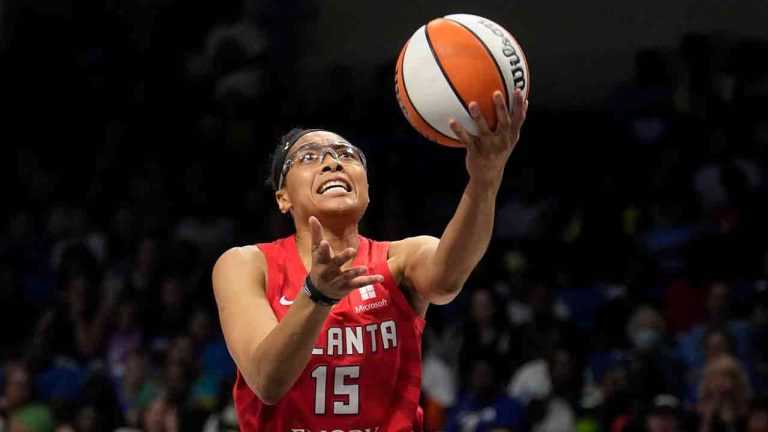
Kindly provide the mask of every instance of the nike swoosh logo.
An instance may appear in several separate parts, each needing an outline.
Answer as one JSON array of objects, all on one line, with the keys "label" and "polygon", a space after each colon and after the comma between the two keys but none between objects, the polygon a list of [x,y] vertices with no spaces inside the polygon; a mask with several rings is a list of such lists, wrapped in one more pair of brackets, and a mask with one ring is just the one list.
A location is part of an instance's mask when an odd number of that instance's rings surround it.
[{"label": "nike swoosh logo", "polygon": [[286,298],[283,294],[279,300],[280,305],[289,306],[294,303],[294,301],[286,299]]}]

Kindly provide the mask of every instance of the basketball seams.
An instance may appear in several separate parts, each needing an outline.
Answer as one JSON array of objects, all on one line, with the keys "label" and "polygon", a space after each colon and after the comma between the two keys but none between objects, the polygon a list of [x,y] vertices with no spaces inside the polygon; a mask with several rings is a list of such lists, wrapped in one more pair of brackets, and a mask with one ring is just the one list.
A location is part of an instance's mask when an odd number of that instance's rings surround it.
[{"label": "basketball seams", "polygon": [[[409,98],[402,98],[403,103],[407,104],[409,99],[422,118],[414,114],[409,116],[409,120],[425,137],[440,144],[453,147],[463,147],[449,126],[448,119],[452,116],[464,124],[472,121],[459,99],[451,88],[430,51],[425,30],[426,26],[421,26],[409,40],[407,49],[402,51],[402,72]],[[432,128],[440,133],[432,133]],[[423,124],[421,118],[425,120]]]},{"label": "basketball seams", "polygon": [[[519,42],[509,31],[499,24],[485,18],[469,14],[452,14],[442,18],[461,24],[476,34],[487,45],[493,48],[491,52],[497,62],[500,66],[505,78],[505,83],[509,84],[513,90],[517,87],[513,84],[516,80],[508,67],[508,57],[497,50],[502,49],[508,45],[497,39],[502,37],[510,42],[510,46],[519,55],[521,68],[523,70],[526,83],[525,87],[521,89],[524,99],[527,99],[530,93],[530,89],[531,73],[526,54]],[[510,105],[513,101],[509,100]]]},{"label": "basketball seams", "polygon": [[[505,100],[509,105],[512,102],[510,98],[511,94],[509,90],[507,81],[501,68],[496,58],[490,48],[481,37],[470,28],[462,23],[456,20],[450,19],[452,18],[445,17],[445,19],[457,24],[469,32],[485,49],[492,61],[495,66],[496,66],[497,72],[503,84],[503,89]],[[511,107],[507,106],[508,110]]]},{"label": "basketball seams", "polygon": [[508,109],[512,106],[514,90],[521,87],[525,98],[529,90],[530,80],[527,59],[519,44],[504,28],[489,20],[474,15],[457,14],[435,19],[422,26],[407,41],[401,52],[396,76],[398,95],[401,109],[410,123],[423,135],[433,141],[450,146],[457,146],[458,142],[447,122],[449,118],[456,118],[470,133],[475,134],[476,125],[469,111],[469,104],[476,101],[489,120],[489,126],[494,127],[496,116],[494,104],[488,94],[498,90],[504,94]]},{"label": "basketball seams", "polygon": [[456,88],[454,84],[446,72],[443,65],[440,60],[434,48],[431,37],[429,31],[429,24],[425,28],[425,35],[430,51],[444,78],[468,115],[472,116],[469,111],[467,102],[463,98]]},{"label": "basketball seams", "polygon": [[416,107],[410,95],[405,78],[404,68],[405,58],[405,54],[410,44],[411,40],[409,38],[402,50],[400,58],[398,61],[398,72],[397,70],[398,85],[402,87],[402,92],[398,93],[404,93],[408,104],[411,108],[408,112],[412,112],[416,114],[423,124],[428,127],[431,131],[452,142],[457,142],[456,139],[445,134],[433,126],[430,122],[426,120]]},{"label": "basketball seams", "polygon": [[[447,76],[446,79],[436,64],[436,71],[448,92],[460,99],[455,108],[468,123],[460,120],[462,125],[472,134],[479,134],[476,124],[466,109],[471,102],[477,102],[491,129],[496,127],[497,116],[492,96],[493,91],[505,91],[505,76],[499,72],[499,68],[493,55],[474,34],[455,21],[439,17],[428,24],[430,40],[439,63]],[[424,44],[425,55],[433,59],[425,39]]]}]

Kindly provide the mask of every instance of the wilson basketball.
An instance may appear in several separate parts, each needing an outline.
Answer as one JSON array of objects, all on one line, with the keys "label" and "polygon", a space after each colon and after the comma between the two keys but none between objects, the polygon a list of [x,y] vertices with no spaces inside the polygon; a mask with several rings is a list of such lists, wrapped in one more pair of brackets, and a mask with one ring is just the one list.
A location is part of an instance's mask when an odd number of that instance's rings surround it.
[{"label": "wilson basketball", "polygon": [[514,37],[501,26],[488,19],[468,14],[455,14],[433,20],[416,31],[401,50],[396,69],[396,97],[403,113],[411,125],[426,138],[443,145],[457,147],[462,145],[447,123],[453,117],[470,133],[477,134],[477,129],[468,111],[468,104],[472,101],[477,102],[491,129],[495,129],[497,120],[492,98],[493,91],[499,90],[504,94],[507,106],[511,106],[514,89],[520,89],[526,99],[530,85],[530,75],[527,61],[521,47]]}]

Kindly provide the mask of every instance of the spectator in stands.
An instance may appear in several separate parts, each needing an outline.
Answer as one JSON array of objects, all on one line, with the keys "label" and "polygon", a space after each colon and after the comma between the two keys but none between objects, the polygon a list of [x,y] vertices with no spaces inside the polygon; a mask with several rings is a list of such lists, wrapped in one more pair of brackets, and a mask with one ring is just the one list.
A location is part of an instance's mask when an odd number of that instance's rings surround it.
[{"label": "spectator in stands", "polygon": [[726,329],[735,342],[735,355],[744,363],[750,356],[750,331],[748,323],[734,317],[730,287],[726,282],[719,280],[714,280],[707,285],[704,301],[704,311],[703,318],[689,331],[680,336],[680,350],[687,367],[694,369],[702,368],[706,360],[703,341],[708,329],[721,328]]},{"label": "spectator in stands", "polygon": [[524,429],[537,432],[556,432],[573,430],[575,426],[575,412],[572,405],[579,387],[578,375],[574,374],[575,366],[572,362],[572,355],[563,349],[557,348],[545,358],[540,358],[529,362],[520,367],[513,376],[507,389],[510,396],[519,401],[525,406]]},{"label": "spectator in stands", "polygon": [[33,403],[22,407],[16,410],[11,415],[8,430],[10,432],[54,432],[55,421],[49,408],[43,404]]},{"label": "spectator in stands", "polygon": [[705,333],[702,342],[706,361],[712,360],[724,355],[736,356],[736,342],[733,336],[729,333],[727,329],[722,327],[711,327]]},{"label": "spectator in stands", "polygon": [[768,401],[764,400],[759,400],[754,402],[750,412],[749,419],[747,425],[747,432],[768,432]]},{"label": "spectator in stands", "polygon": [[182,430],[179,426],[175,408],[160,397],[150,403],[146,410],[144,410],[142,417],[142,430],[145,432],[179,432]]},{"label": "spectator in stands", "polygon": [[[764,342],[768,339],[768,275],[756,283],[756,291],[755,296],[751,301],[753,307],[750,318],[750,322],[753,340],[753,355],[751,359],[754,370],[754,387],[756,391],[756,396],[763,398],[768,398],[768,344]],[[768,274],[768,250],[764,255],[766,276]]]},{"label": "spectator in stands", "polygon": [[206,309],[198,308],[190,317],[187,332],[192,342],[196,356],[201,362],[200,366],[202,373],[220,381],[232,379],[235,373],[234,364],[224,342],[223,337],[219,331],[214,330],[211,315]]},{"label": "spectator in stands", "polygon": [[153,345],[157,348],[164,349],[175,336],[183,334],[187,324],[188,315],[186,294],[183,281],[180,275],[170,272],[161,279],[159,290],[159,298],[156,304],[150,307],[151,315],[147,324],[153,337]]},{"label": "spectator in stands", "polygon": [[706,364],[700,385],[698,409],[700,432],[711,432],[741,430],[745,430],[748,416],[751,391],[746,373],[736,358],[724,355],[710,361]]},{"label": "spectator in stands", "polygon": [[680,410],[680,403],[678,399],[671,395],[657,395],[653,400],[650,408],[644,417],[644,429],[637,429],[649,432],[676,432],[684,430],[684,422]]},{"label": "spectator in stands", "polygon": [[685,387],[684,370],[682,363],[677,359],[673,350],[667,346],[666,325],[660,313],[654,308],[647,306],[641,306],[634,311],[626,327],[627,336],[632,346],[627,357],[627,366],[630,395],[638,402],[649,402],[654,395],[663,394],[672,394],[679,398],[683,396]]},{"label": "spectator in stands", "polygon": [[109,370],[112,376],[116,377],[121,377],[125,371],[125,363],[131,351],[141,346],[143,342],[143,332],[137,321],[135,305],[131,300],[118,305],[114,318],[113,327],[107,338],[107,345],[106,354]]},{"label": "spectator in stands", "polygon": [[[171,415],[175,418],[174,423],[178,425],[179,431],[199,430],[205,422],[206,417],[205,413],[192,397],[192,387],[195,380],[195,371],[192,365],[179,360],[169,359],[166,364],[163,375],[163,393],[159,399],[163,405],[166,415]],[[151,403],[148,410],[152,411],[156,410],[155,402]]]},{"label": "spectator in stands", "polygon": [[[737,356],[736,349],[736,342],[734,338],[726,328],[722,327],[714,327],[707,330],[702,338],[702,343],[704,354],[704,364],[716,359],[723,356]],[[704,365],[698,367],[690,367],[687,371],[688,379],[687,400],[690,402],[695,402],[698,395],[699,385],[703,371]],[[749,378],[751,369],[750,363],[743,364]]]},{"label": "spectator in stands", "polygon": [[530,312],[530,317],[514,329],[514,339],[520,350],[514,350],[513,354],[518,358],[520,363],[547,357],[559,348],[563,348],[577,358],[583,358],[587,347],[582,341],[581,336],[578,331],[567,318],[566,314],[562,313],[556,300],[554,288],[550,284],[539,282],[531,285],[526,294],[526,305]]},{"label": "spectator in stands", "polygon": [[51,306],[40,318],[36,327],[36,336],[42,337],[55,353],[85,362],[100,354],[109,311],[101,306],[93,277],[76,267],[64,272],[58,303]]},{"label": "spectator in stands", "polygon": [[596,416],[600,425],[600,430],[612,430],[612,427],[616,421],[622,421],[626,422],[631,413],[631,400],[629,395],[628,374],[625,363],[620,363],[612,366],[603,374],[598,386],[596,397],[597,401]]},{"label": "spectator in stands", "polygon": [[449,407],[455,406],[458,390],[457,358],[458,356],[456,340],[462,338],[459,329],[454,324],[436,323],[441,324],[426,330],[423,342],[424,353],[422,363],[422,406],[424,410],[424,424],[425,430],[444,430]]},{"label": "spectator in stands", "polygon": [[469,372],[474,359],[484,357],[489,358],[494,357],[500,359],[498,366],[502,368],[498,375],[498,379],[507,379],[509,372],[508,360],[511,347],[511,333],[502,303],[491,290],[486,288],[480,288],[472,291],[467,317],[464,324],[463,339],[459,354],[459,361],[460,373],[464,374]]},{"label": "spectator in stands", "polygon": [[471,361],[464,390],[460,393],[457,403],[450,411],[446,427],[446,432],[511,432],[523,430],[522,425],[523,409],[519,402],[512,398],[505,395],[497,376],[498,367],[491,358],[476,358]]},{"label": "spectator in stands", "polygon": [[147,354],[140,348],[135,348],[129,352],[126,360],[124,373],[117,382],[116,393],[125,423],[130,426],[139,426],[141,412],[148,407],[149,403],[159,395],[161,386],[150,369],[150,360]]},{"label": "spectator in stands", "polygon": [[136,249],[134,258],[128,278],[128,283],[133,293],[139,296],[148,296],[150,293],[150,289],[153,285],[157,270],[157,258],[158,250],[157,242],[154,238],[147,237],[140,241]]},{"label": "spectator in stands", "polygon": [[7,365],[3,374],[4,382],[2,395],[0,395],[0,418],[7,420],[12,412],[28,404],[33,400],[32,393],[31,373],[27,365],[19,361],[14,361]]}]

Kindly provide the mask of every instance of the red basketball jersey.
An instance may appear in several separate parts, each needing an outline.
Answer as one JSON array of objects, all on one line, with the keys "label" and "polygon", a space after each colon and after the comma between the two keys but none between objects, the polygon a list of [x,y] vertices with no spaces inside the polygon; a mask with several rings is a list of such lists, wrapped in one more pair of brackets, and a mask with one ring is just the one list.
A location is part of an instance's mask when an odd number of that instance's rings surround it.
[{"label": "red basketball jersey", "polygon": [[[421,377],[421,338],[426,321],[416,314],[391,275],[387,261],[389,243],[372,241],[361,236],[353,266],[367,265],[369,274],[378,274],[384,276],[384,282],[354,290],[333,307],[315,344],[309,362],[289,392],[275,405],[266,405],[251,391],[238,369],[233,393],[241,431],[295,432],[402,432],[421,431],[422,415],[419,405]],[[284,317],[297,295],[302,295],[301,290],[307,273],[296,248],[295,235],[270,243],[258,245],[268,262],[266,295],[279,322]]]}]

